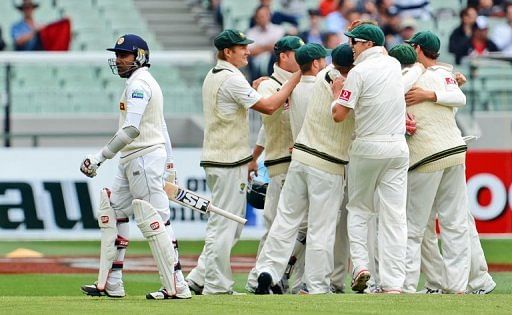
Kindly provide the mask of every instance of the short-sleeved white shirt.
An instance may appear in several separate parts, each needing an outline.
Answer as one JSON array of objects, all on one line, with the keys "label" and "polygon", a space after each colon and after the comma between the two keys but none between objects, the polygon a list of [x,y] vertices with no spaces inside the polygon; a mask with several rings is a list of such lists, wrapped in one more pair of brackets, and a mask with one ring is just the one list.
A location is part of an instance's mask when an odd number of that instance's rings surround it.
[{"label": "short-sleeved white shirt", "polygon": [[230,115],[236,113],[240,106],[248,109],[258,102],[262,97],[256,90],[252,88],[241,72],[235,66],[228,62],[223,60],[219,60],[215,68],[224,68],[237,74],[230,77],[223,82],[218,92],[218,109],[221,114],[226,115]]},{"label": "short-sleeved white shirt", "polygon": [[371,136],[405,135],[405,107],[404,90],[400,63],[394,58],[383,54],[382,47],[372,47],[360,54],[354,63],[355,67],[349,72],[337,103],[348,108],[354,109],[355,121],[355,133],[357,139]]}]

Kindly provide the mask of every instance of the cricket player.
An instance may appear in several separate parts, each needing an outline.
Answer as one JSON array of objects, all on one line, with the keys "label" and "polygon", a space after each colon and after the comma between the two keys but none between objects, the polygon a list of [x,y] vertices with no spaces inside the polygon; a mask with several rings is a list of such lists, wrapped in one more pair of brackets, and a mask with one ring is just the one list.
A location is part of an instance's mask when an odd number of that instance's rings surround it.
[{"label": "cricket player", "polygon": [[[326,67],[327,50],[319,44],[309,43],[297,50],[295,56],[301,70],[302,74],[301,80],[292,93],[290,97],[290,117],[293,140],[295,142],[303,124],[315,83],[317,74]],[[299,228],[298,236],[296,242],[282,281],[285,291],[289,288],[291,293],[297,293],[303,288],[303,278],[305,262],[305,251],[307,232],[308,218],[306,214],[302,223]],[[292,283],[288,282],[292,279]]]},{"label": "cricket player", "polygon": [[[444,273],[442,256],[439,250],[438,241],[435,229],[435,224],[436,212],[432,211],[429,219],[427,228],[425,230],[421,247],[421,269],[425,276],[425,289],[418,292],[430,294],[438,294],[442,293]],[[466,293],[481,294],[486,294],[492,292],[496,285],[488,271],[487,265],[477,232],[473,217],[468,209],[467,213],[469,228],[471,248],[471,265],[468,285]],[[403,71],[409,73],[413,66],[417,66],[422,64],[416,63],[417,57],[416,51],[409,45],[397,45],[389,51],[390,56],[396,57],[404,67]],[[419,76],[410,76],[407,78],[404,74],[404,82],[407,92],[417,80]],[[454,73],[458,87],[462,86],[467,80],[459,72]],[[406,282],[409,286],[408,291],[416,291],[413,280],[411,285]],[[414,216],[416,213],[409,213],[408,216]],[[438,100],[438,104],[442,105]]]},{"label": "cricket player", "polygon": [[[203,84],[203,108],[205,116],[205,128],[201,166],[205,169],[207,184],[212,194],[212,203],[225,210],[242,217],[245,217],[248,164],[252,159],[249,144],[249,127],[247,111],[249,108],[268,115],[272,114],[282,106],[300,79],[300,72],[293,74],[277,93],[269,97],[264,97],[251,87],[239,69],[247,65],[247,58],[250,54],[247,45],[253,42],[240,31],[227,29],[214,38],[214,44],[218,51],[216,66],[208,72]],[[198,294],[234,294],[232,274],[230,264],[230,251],[239,238],[242,226],[235,222],[215,214],[210,214],[207,225],[205,244],[197,265],[187,277],[191,289]]]},{"label": "cricket player", "polygon": [[400,293],[405,275],[405,255],[407,236],[405,210],[408,157],[409,153],[405,139],[405,105],[400,63],[383,52],[384,34],[378,26],[371,24],[362,24],[345,33],[349,38],[354,52],[355,66],[349,73],[338,100],[333,103],[332,114],[335,121],[344,121],[353,109],[355,117],[355,138],[350,151],[350,166],[348,170],[349,193],[348,212],[348,228],[351,258],[354,266],[352,288],[355,292],[365,290],[370,274],[368,268],[369,262],[367,245],[368,221],[374,213],[378,213],[378,248],[380,287],[385,293]]},{"label": "cricket player", "polygon": [[[303,293],[320,294],[330,293],[330,278],[333,268],[333,250],[337,215],[342,202],[344,183],[345,166],[348,158],[348,148],[351,142],[351,136],[353,129],[353,119],[337,125],[331,120],[330,105],[341,88],[343,81],[339,78],[331,84],[325,80],[328,69],[324,69],[317,76],[304,121],[293,149],[292,159],[278,204],[277,214],[266,241],[256,263],[256,269],[259,273],[256,294],[269,294],[271,286],[275,286],[281,280],[293,249],[300,225],[307,214],[308,218],[304,277],[306,286]],[[307,51],[307,55],[316,53],[317,49],[310,46],[311,51]],[[337,60],[337,50],[332,53],[333,60]]]},{"label": "cricket player", "polygon": [[[265,242],[269,230],[276,215],[278,201],[284,183],[291,159],[291,154],[290,149],[293,145],[292,131],[290,125],[290,105],[286,103],[271,115],[262,114],[263,126],[264,130],[269,130],[265,134],[265,148],[266,154],[264,163],[268,170],[270,180],[266,195],[263,217],[264,217],[265,231],[260,241],[258,249],[258,256]],[[284,83],[293,75],[293,73],[300,70],[295,57],[295,51],[305,44],[298,36],[285,36],[275,43],[274,50],[277,60],[273,67],[274,70],[269,80],[264,81],[258,86],[258,91],[263,97],[267,97],[276,94]],[[246,286],[247,291],[253,293],[257,286],[257,279],[258,275],[254,267],[249,274]],[[257,160],[256,156],[260,150],[257,145],[253,154],[253,161]]]},{"label": "cricket player", "polygon": [[452,66],[438,62],[440,39],[429,30],[415,34],[408,42],[415,48],[419,62],[425,66],[426,70],[416,82],[414,87],[406,94],[407,112],[414,115],[417,125],[416,132],[406,140],[410,151],[410,166],[408,176],[408,187],[407,210],[408,233],[406,267],[406,278],[403,286],[405,292],[415,292],[420,273],[421,247],[424,233],[432,216],[432,211],[436,211],[440,222],[443,253],[443,273],[445,280],[443,291],[447,293],[464,293],[468,283],[471,253],[467,212],[468,206],[465,173],[465,154],[467,147],[455,122],[455,110],[465,105],[466,99],[459,87],[452,73]]},{"label": "cricket player", "polygon": [[148,240],[159,271],[162,287],[160,291],[149,293],[147,299],[190,298],[191,294],[187,284],[183,277],[178,259],[177,243],[169,220],[170,216],[169,201],[163,189],[163,178],[174,177],[172,148],[163,113],[163,95],[160,87],[149,71],[149,49],[147,44],[140,36],[127,34],[120,37],[113,48],[106,49],[115,53],[116,57],[108,61],[114,74],[126,79],[125,88],[122,94],[119,107],[120,112],[119,129],[112,139],[98,152],[87,156],[79,169],[88,177],[94,177],[99,166],[107,159],[112,159],[118,152],[120,156],[118,171],[111,191],[107,189],[102,190],[98,218],[101,234],[100,268],[98,280],[95,284],[82,286],[81,290],[88,295],[95,296],[124,297],[125,293],[122,278],[123,261],[129,241],[129,218],[135,215],[135,219],[142,233]]}]

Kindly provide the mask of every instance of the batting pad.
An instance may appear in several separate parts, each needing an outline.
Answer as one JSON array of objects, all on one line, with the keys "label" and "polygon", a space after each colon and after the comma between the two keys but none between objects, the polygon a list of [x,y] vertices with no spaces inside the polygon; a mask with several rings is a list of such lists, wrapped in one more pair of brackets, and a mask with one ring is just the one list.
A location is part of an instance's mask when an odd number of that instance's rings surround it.
[{"label": "batting pad", "polygon": [[111,207],[107,189],[102,189],[100,193],[100,205],[98,213],[98,224],[100,228],[101,234],[100,262],[97,286],[99,290],[104,290],[108,276],[111,270],[113,262],[117,259],[117,248],[115,242],[118,234],[116,222],[117,222],[115,211]]},{"label": "batting pad", "polygon": [[135,199],[132,202],[135,220],[144,237],[147,239],[150,246],[151,251],[156,262],[162,284],[167,291],[169,295],[176,295],[174,273],[174,265],[176,260],[174,254],[174,249],[164,224],[159,214],[154,209],[151,204],[143,200]]}]

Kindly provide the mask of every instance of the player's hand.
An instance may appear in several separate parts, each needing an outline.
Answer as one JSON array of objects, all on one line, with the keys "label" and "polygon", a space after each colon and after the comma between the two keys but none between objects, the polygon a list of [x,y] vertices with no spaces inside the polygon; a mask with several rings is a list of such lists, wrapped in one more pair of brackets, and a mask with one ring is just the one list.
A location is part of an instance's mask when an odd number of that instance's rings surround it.
[{"label": "player's hand", "polygon": [[411,136],[415,133],[416,129],[416,122],[413,114],[407,113],[406,116],[406,131],[407,135]]},{"label": "player's hand", "polygon": [[260,84],[264,81],[269,79],[269,77],[267,76],[263,76],[257,79],[252,82],[252,87],[256,90],[257,90]]},{"label": "player's hand", "polygon": [[331,89],[333,94],[335,98],[338,98],[343,88],[345,80],[346,79],[341,76],[337,78],[329,85],[331,85]]},{"label": "player's hand", "polygon": [[177,185],[178,184],[177,173],[175,169],[174,168],[174,164],[172,163],[166,163],[165,167],[164,176],[164,180],[165,182],[169,182]]},{"label": "player's hand", "polygon": [[253,159],[248,165],[248,180],[249,182],[253,180],[251,179],[258,176],[258,165],[257,160]]},{"label": "player's hand", "polygon": [[80,171],[85,175],[91,178],[97,175],[97,170],[99,166],[100,166],[102,162],[94,155],[87,155],[83,161],[80,167]]},{"label": "player's hand", "polygon": [[437,99],[435,92],[422,89],[422,88],[415,86],[414,88],[413,86],[405,96],[406,105],[409,106],[418,104],[425,101],[431,101],[435,102]]},{"label": "player's hand", "polygon": [[456,72],[455,75],[455,79],[459,87],[460,87],[466,83],[467,82],[467,78],[461,73],[460,72]]}]

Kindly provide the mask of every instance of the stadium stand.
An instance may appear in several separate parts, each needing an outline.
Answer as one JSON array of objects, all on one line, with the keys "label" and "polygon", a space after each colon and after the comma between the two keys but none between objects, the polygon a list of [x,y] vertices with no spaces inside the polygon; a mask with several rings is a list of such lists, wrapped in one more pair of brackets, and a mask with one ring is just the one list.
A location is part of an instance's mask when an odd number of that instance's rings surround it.
[{"label": "stadium stand", "polygon": [[[101,51],[113,45],[116,38],[125,33],[137,33],[147,40],[152,51],[178,50],[212,52],[211,38],[221,29],[213,23],[212,12],[208,12],[209,0],[99,0],[39,0],[40,6],[35,12],[36,21],[43,24],[68,16],[72,22],[72,38],[71,50],[77,52]],[[12,68],[11,87],[12,95],[12,114],[17,115],[46,115],[67,114],[82,117],[92,114],[115,116],[116,106],[122,87],[119,79],[110,72],[105,59],[99,64],[63,64],[59,63],[16,65]],[[168,116],[200,121],[202,111],[201,90],[202,80],[212,63],[199,62],[194,65],[170,63],[153,63],[151,71],[162,86],[166,103],[165,109]],[[471,80],[464,87],[468,100],[468,106],[462,112],[471,113],[475,111],[512,111],[512,89],[508,83],[512,77],[511,62],[496,61],[484,63],[480,60],[469,60],[456,68]],[[448,52],[448,37],[458,23],[458,12],[465,6],[465,1],[430,0],[432,20],[416,20],[418,30],[434,30],[441,38],[441,61],[453,63],[454,59]],[[258,0],[222,0],[221,5],[225,28],[247,29]],[[12,50],[12,41],[9,34],[10,26],[21,17],[10,1],[2,1],[0,5],[0,24],[9,50]],[[317,8],[320,0],[304,0],[306,8]],[[299,22],[299,31],[308,26],[307,14]],[[489,18],[489,29],[504,20],[499,18]],[[273,0],[272,10],[282,10],[281,0]],[[5,82],[5,71],[0,69],[0,81]]]}]

